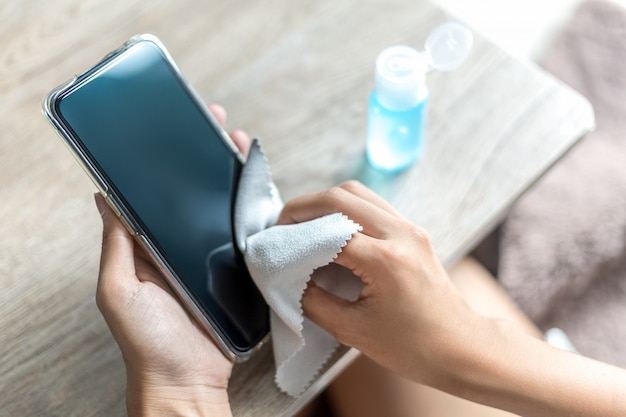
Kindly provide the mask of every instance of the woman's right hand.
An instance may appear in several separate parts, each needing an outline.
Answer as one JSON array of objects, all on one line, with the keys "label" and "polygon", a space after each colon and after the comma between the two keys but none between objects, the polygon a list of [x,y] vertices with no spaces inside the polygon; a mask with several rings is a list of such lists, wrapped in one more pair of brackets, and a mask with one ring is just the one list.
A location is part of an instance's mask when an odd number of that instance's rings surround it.
[{"label": "woman's right hand", "polygon": [[341,299],[314,285],[308,287],[302,301],[305,314],[343,343],[356,348],[381,365],[410,379],[467,399],[523,415],[544,416],[624,416],[626,412],[626,371],[568,352],[553,348],[510,322],[481,316],[469,307],[454,287],[437,257],[426,232],[403,217],[381,198],[360,183],[350,182],[328,190],[303,196],[287,203],[278,223],[298,223],[339,211],[363,226],[363,231],[353,236],[335,261],[349,269],[363,281],[364,286],[356,302]]},{"label": "woman's right hand", "polygon": [[461,339],[481,329],[485,321],[471,310],[453,286],[435,253],[426,232],[403,217],[379,196],[358,182],[351,181],[324,191],[299,197],[287,203],[279,220],[280,224],[298,223],[332,213],[341,212],[363,227],[363,231],[353,236],[335,261],[349,269],[366,284],[357,300],[352,302],[339,298],[314,285],[308,288],[303,299],[303,310],[309,318],[328,331],[342,343],[356,348],[382,365],[414,380],[438,387],[453,376],[448,374],[450,359],[457,356]]}]

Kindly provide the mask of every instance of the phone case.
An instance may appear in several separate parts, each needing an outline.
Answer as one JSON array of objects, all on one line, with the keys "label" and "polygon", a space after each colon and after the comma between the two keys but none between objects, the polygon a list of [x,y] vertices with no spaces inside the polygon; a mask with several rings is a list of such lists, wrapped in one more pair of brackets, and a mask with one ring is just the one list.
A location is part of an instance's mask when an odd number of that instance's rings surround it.
[{"label": "phone case", "polygon": [[236,147],[202,102],[182,73],[164,46],[155,36],[148,34],[142,34],[134,37],[125,42],[121,47],[109,53],[96,65],[82,74],[76,76],[51,91],[45,98],[43,104],[43,113],[59,134],[70,151],[83,169],[92,180],[111,208],[129,231],[152,258],[154,262],[187,309],[198,322],[211,336],[224,353],[234,361],[243,361],[247,359],[267,341],[269,334],[257,345],[245,351],[239,349],[229,342],[227,338],[222,336],[218,326],[213,322],[212,318],[204,314],[184,285],[179,281],[174,272],[154,245],[146,236],[123,203],[121,199],[115,195],[112,189],[81,147],[79,141],[75,139],[70,129],[66,127],[57,110],[56,105],[62,97],[77,88],[112,62],[133,46],[141,42],[150,42],[156,45],[161,51],[186,89],[214,126],[224,141],[243,164],[243,158]]}]

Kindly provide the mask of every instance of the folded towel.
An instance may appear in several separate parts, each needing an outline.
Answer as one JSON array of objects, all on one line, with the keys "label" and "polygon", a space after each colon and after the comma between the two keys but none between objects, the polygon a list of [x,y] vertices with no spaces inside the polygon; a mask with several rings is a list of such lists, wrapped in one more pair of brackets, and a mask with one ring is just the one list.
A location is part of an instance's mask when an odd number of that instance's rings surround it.
[{"label": "folded towel", "polygon": [[518,202],[503,226],[499,278],[505,288],[529,316],[542,328],[559,327],[566,331],[579,351],[588,356],[620,366],[626,366],[626,229],[626,103],[626,9],[614,2],[592,0],[583,3],[546,53],[542,63],[544,67],[588,97],[596,111],[597,129],[581,141]]},{"label": "folded towel", "polygon": [[348,241],[361,227],[340,213],[331,214],[308,222],[290,225],[273,226],[283,206],[271,176],[268,164],[258,142],[254,140],[241,175],[235,205],[234,223],[236,244],[243,254],[251,276],[270,307],[270,321],[275,361],[277,368],[275,380],[280,389],[291,395],[298,395],[305,389],[339,344],[332,336],[302,315],[301,299],[308,282],[312,276],[316,284],[343,298],[356,299],[362,286],[361,281],[349,271],[332,262]]}]

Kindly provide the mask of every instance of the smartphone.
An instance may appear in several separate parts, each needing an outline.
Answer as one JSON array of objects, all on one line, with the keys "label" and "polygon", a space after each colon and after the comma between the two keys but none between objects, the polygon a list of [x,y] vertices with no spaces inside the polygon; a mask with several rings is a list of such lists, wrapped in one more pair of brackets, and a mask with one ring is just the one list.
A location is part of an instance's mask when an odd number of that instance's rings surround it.
[{"label": "smartphone", "polygon": [[226,354],[235,361],[246,360],[269,335],[269,309],[254,284],[233,241],[233,205],[243,159],[229,137],[219,125],[186,80],[161,42],[153,35],[139,35],[131,39],[92,68],[53,90],[44,100],[44,113],[125,226],[151,257],[183,304]]}]

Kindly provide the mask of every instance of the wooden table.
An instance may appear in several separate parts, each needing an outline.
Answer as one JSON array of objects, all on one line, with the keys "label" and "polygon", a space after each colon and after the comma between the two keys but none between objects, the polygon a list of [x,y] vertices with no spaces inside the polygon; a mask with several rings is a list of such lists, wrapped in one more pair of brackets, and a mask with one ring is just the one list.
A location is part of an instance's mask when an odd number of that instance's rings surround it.
[{"label": "wooden table", "polygon": [[[39,113],[43,94],[75,73],[81,72],[133,34],[150,31],[160,37],[205,100],[221,102],[230,110],[229,128],[241,127],[262,138],[278,185],[285,199],[356,177],[378,191],[404,214],[427,229],[443,262],[448,264],[468,252],[504,214],[511,203],[583,135],[593,127],[593,114],[587,100],[530,65],[522,64],[479,36],[469,62],[452,74],[429,74],[431,94],[427,151],[424,161],[400,176],[388,177],[371,172],[363,162],[367,97],[373,85],[373,61],[380,50],[396,43],[420,46],[431,29],[449,17],[426,1],[364,0],[294,2],[286,0],[188,1],[27,0],[3,2],[0,8],[0,362],[0,416],[124,416],[124,366],[116,346],[96,308],[94,300],[101,228],[91,195],[95,189]],[[315,383],[301,398],[293,399],[278,392],[273,382],[273,359],[267,348],[247,363],[236,367],[231,385],[233,409],[237,416],[288,416],[313,397],[357,354],[343,348]]]}]

